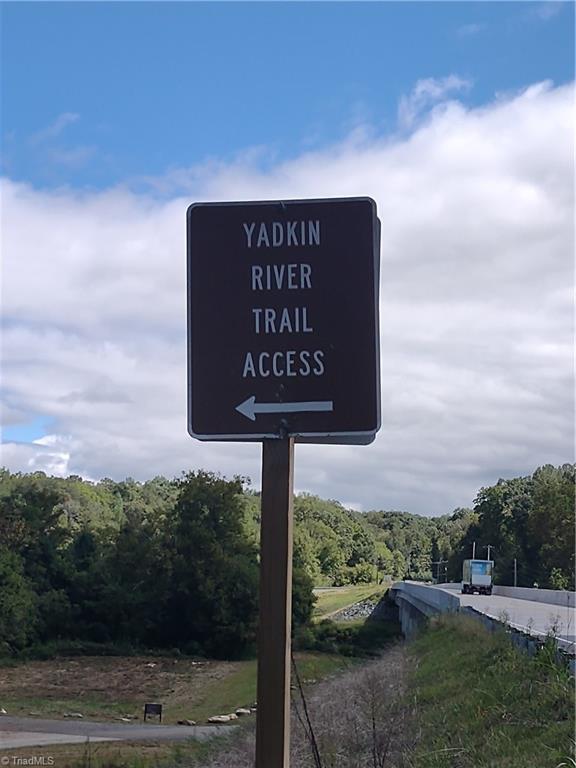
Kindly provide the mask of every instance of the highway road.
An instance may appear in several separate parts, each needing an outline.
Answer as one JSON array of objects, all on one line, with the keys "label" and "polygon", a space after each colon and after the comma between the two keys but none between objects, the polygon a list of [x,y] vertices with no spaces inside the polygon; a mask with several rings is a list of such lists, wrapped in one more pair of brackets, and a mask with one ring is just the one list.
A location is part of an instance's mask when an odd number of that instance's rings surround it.
[{"label": "highway road", "polygon": [[564,644],[574,644],[576,640],[576,613],[574,609],[562,606],[504,596],[463,595],[452,587],[444,590],[459,598],[461,606],[470,606],[475,609],[498,620],[505,620],[508,624],[533,635],[545,635],[551,632]]},{"label": "highway road", "polygon": [[151,740],[156,741],[194,739],[205,740],[222,733],[230,732],[230,726],[169,726],[131,723],[123,724],[104,723],[84,720],[66,721],[2,715],[0,719],[0,751],[31,746],[43,746],[59,744],[109,741],[136,741]]}]

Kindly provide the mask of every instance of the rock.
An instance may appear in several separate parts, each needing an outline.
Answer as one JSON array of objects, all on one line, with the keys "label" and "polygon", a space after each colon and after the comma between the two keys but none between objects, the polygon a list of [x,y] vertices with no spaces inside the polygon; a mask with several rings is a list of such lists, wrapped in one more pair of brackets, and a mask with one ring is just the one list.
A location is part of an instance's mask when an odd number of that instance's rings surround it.
[{"label": "rock", "polygon": [[114,718],[118,721],[127,722],[131,722],[131,719],[126,717],[116,717],[118,718]]},{"label": "rock", "polygon": [[237,714],[233,713],[232,713],[228,715],[228,717],[230,721],[234,720],[238,720],[239,718]]},{"label": "rock", "polygon": [[251,710],[248,708],[238,708],[235,712],[236,715],[240,716],[249,715],[251,714]]},{"label": "rock", "polygon": [[218,716],[213,716],[209,718],[207,722],[210,723],[226,723],[230,721],[230,716],[228,715],[216,715]]},{"label": "rock", "polygon": [[27,714],[30,716],[41,716],[41,713],[36,711],[31,711]]},{"label": "rock", "polygon": [[0,715],[7,715],[7,711],[3,708],[0,708]]},{"label": "rock", "polygon": [[144,665],[148,668],[153,668],[157,666],[157,664],[155,663],[149,662],[151,663],[147,663]]},{"label": "rock", "polygon": [[250,710],[251,713],[255,713],[257,712],[257,708],[255,707],[251,707]]},{"label": "rock", "polygon": [[373,600],[367,599],[341,610],[336,613],[332,614],[330,618],[334,621],[351,621],[360,619],[364,619],[371,615],[377,604],[377,602]]},{"label": "rock", "polygon": [[178,725],[189,726],[195,726],[196,722],[192,720],[188,719],[178,720],[177,723]]},{"label": "rock", "polygon": [[77,712],[73,712],[71,713],[64,713],[64,717],[76,718],[80,718],[80,719],[84,717],[82,713]]}]

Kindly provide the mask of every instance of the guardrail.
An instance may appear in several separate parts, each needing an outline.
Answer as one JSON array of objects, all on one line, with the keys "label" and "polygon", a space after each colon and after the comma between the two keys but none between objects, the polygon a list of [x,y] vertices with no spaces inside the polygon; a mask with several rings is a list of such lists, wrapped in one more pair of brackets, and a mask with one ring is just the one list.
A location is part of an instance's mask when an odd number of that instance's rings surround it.
[{"label": "guardrail", "polygon": [[454,612],[459,610],[460,606],[460,602],[458,597],[438,588],[434,588],[434,585],[425,585],[417,582],[405,581],[397,582],[392,585],[392,590],[411,596],[426,603],[441,612]]},{"label": "guardrail", "polygon": [[[576,608],[576,592],[572,592],[567,590],[557,590],[494,585],[493,588],[493,594],[497,596],[502,596],[571,608]],[[461,582],[453,582],[424,585],[419,582],[404,581],[395,583],[415,584],[420,586],[435,587],[440,589],[460,592],[461,588]]]},{"label": "guardrail", "polygon": [[505,596],[517,599],[527,600],[566,607],[576,608],[576,593],[565,590],[554,590],[534,588],[526,588],[495,585],[492,592],[496,595]]},{"label": "guardrail", "polygon": [[[489,631],[493,632],[502,628],[506,629],[514,646],[520,650],[527,653],[531,656],[535,655],[548,639],[549,635],[532,629],[528,632],[526,627],[509,622],[505,622],[499,618],[482,612],[470,606],[461,607],[461,612],[471,616],[482,623]],[[572,676],[576,676],[576,657],[574,653],[574,644],[561,638],[555,638],[556,649],[555,654],[557,661],[566,663]]]},{"label": "guardrail", "polygon": [[[426,615],[436,612],[464,612],[479,619],[491,630],[506,625],[513,638],[514,645],[533,654],[548,636],[546,633],[510,622],[503,622],[502,617],[497,617],[468,606],[461,606],[459,593],[460,583],[454,583],[433,585],[407,581],[392,584],[392,594],[399,597],[413,606],[418,610],[418,605],[423,603],[433,611],[424,610]],[[493,593],[498,596],[534,601],[549,605],[556,605],[573,609],[576,595],[567,591],[495,586]],[[558,655],[567,659],[572,675],[574,675],[576,669],[575,644],[571,641],[557,636],[556,641]],[[414,627],[413,620],[408,625]]]}]

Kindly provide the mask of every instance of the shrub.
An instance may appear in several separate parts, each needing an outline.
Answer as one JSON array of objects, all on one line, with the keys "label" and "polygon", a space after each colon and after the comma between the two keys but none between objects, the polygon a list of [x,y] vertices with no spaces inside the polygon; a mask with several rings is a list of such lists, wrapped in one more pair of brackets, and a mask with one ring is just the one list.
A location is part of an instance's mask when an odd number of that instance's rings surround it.
[{"label": "shrub", "polygon": [[372,656],[378,653],[384,645],[398,638],[402,632],[398,623],[390,621],[367,621],[360,624],[339,624],[327,619],[317,624],[296,630],[294,638],[294,645],[296,649],[339,654],[347,656]]}]

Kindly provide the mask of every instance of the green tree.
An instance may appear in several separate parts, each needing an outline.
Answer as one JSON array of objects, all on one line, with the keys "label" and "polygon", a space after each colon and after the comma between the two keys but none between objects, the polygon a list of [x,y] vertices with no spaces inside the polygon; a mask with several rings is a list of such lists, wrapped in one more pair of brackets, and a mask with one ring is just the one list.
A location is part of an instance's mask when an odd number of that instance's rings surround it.
[{"label": "green tree", "polygon": [[575,555],[574,514],[575,486],[575,466],[567,464],[557,468],[547,465],[536,470],[532,478],[533,490],[532,507],[528,522],[527,532],[533,544],[533,553],[536,558],[535,569],[536,577],[541,585],[557,588],[554,584],[564,583],[574,589]]},{"label": "green tree", "polygon": [[543,587],[553,588],[553,584],[566,583],[574,587],[574,466],[568,464],[557,468],[547,465],[536,470],[532,476],[498,480],[494,485],[480,489],[475,501],[474,516],[461,541],[457,552],[451,556],[449,565],[452,578],[460,578],[463,559],[471,558],[475,542],[477,557],[486,557],[486,545],[492,545],[492,556],[495,561],[495,582],[509,586],[514,583],[514,559],[517,564],[518,586],[531,586],[535,581]]},{"label": "green tree", "polygon": [[316,598],[313,592],[313,581],[304,568],[293,562],[292,593],[292,619],[293,631],[299,627],[310,623]]},{"label": "green tree", "polygon": [[29,581],[25,578],[22,559],[15,553],[0,547],[0,655],[24,648],[34,638],[37,621],[37,600]]},{"label": "green tree", "polygon": [[246,534],[243,526],[244,510],[242,500],[243,482],[241,478],[228,481],[211,473],[200,471],[187,473],[180,483],[180,491],[171,523],[171,534],[173,541],[171,591],[166,604],[163,638],[163,642],[191,651],[201,651],[217,657],[238,657],[245,653],[254,642],[257,611],[257,590],[258,572],[255,547]]}]

